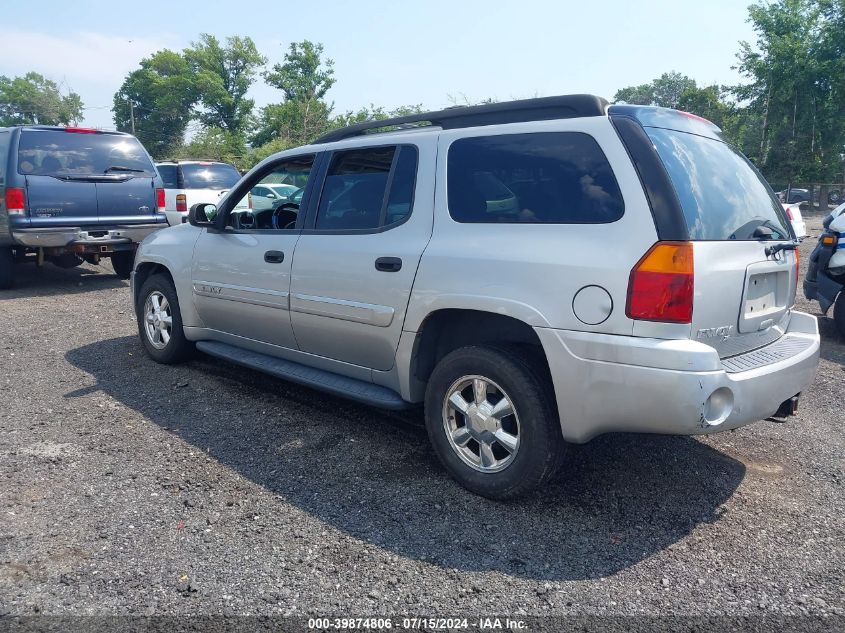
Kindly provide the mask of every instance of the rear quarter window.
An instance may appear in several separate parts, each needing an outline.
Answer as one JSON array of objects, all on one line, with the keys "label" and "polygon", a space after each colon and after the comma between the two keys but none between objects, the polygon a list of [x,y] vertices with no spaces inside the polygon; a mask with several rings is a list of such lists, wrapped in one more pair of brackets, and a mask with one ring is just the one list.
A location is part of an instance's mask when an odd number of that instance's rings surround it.
[{"label": "rear quarter window", "polygon": [[577,132],[542,132],[535,133],[472,137],[456,140],[449,148],[447,175],[448,202],[451,218],[462,223],[582,224],[615,222],[624,214],[624,201],[609,162],[595,139],[586,134]]},{"label": "rear quarter window", "polygon": [[158,165],[157,169],[162,179],[164,187],[170,189],[174,189],[178,188],[177,167],[176,165]]}]

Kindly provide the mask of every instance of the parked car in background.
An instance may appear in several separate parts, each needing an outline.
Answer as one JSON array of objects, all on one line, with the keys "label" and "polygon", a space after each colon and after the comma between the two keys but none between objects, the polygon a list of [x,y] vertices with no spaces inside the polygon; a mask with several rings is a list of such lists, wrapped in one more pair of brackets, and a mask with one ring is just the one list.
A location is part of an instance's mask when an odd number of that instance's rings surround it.
[{"label": "parked car in background", "polygon": [[0,129],[0,288],[8,288],[13,284],[15,264],[31,261],[41,264],[46,260],[60,267],[73,267],[85,261],[97,263],[103,258],[110,258],[115,272],[123,279],[129,278],[137,244],[151,233],[166,226],[164,211],[164,190],[151,158],[138,140],[129,134],[73,127],[19,126]]},{"label": "parked car in background", "polygon": [[805,296],[810,300],[815,300],[819,302],[821,310],[826,315],[832,306],[834,321],[840,334],[845,338],[845,285],[845,204],[841,204],[823,219],[824,230],[811,255],[803,286]]},{"label": "parked car in background", "polygon": [[271,209],[279,204],[288,201],[289,196],[298,190],[297,186],[289,184],[267,183],[262,183],[252,188],[251,193],[253,209],[260,210]]},{"label": "parked car in background", "polygon": [[[233,165],[224,162],[199,160],[172,160],[155,163],[163,182],[165,190],[165,204],[167,220],[171,226],[181,224],[186,221],[188,209],[191,205],[199,203],[217,203],[223,195],[240,180],[241,175]],[[250,198],[243,201],[244,208],[249,208]]]},{"label": "parked car in background", "polygon": [[783,204],[784,210],[792,226],[794,232],[797,239],[802,240],[807,236],[806,226],[801,212],[799,203],[793,203],[791,204]]},{"label": "parked car in background", "polygon": [[792,204],[811,203],[811,198],[810,193],[808,189],[798,188],[793,188],[788,190],[786,189],[777,192],[778,199],[785,204]]},{"label": "parked car in background", "polygon": [[[724,141],[716,125],[685,113],[653,107],[613,105],[585,94],[450,109],[355,125],[330,132],[312,144],[273,155],[254,167],[219,204],[193,205],[188,224],[146,239],[137,257],[132,286],[140,339],[150,357],[161,363],[179,362],[194,350],[389,410],[424,404],[426,428],[435,451],[450,474],[471,491],[493,498],[514,497],[549,480],[566,457],[567,443],[582,443],[607,432],[644,432],[691,435],[726,431],[770,416],[787,417],[796,411],[798,396],[812,382],[819,362],[820,340],[815,317],[793,309],[799,270],[795,240],[782,206],[745,156]],[[269,211],[238,210],[238,201],[260,182],[308,180],[300,204]],[[382,134],[376,128],[404,126]]]}]

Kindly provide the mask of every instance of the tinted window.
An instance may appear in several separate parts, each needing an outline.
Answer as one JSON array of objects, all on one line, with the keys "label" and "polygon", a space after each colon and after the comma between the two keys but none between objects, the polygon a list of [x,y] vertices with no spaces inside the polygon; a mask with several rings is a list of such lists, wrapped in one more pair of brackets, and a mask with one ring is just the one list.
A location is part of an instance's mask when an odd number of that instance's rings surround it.
[{"label": "tinted window", "polygon": [[177,171],[176,165],[158,165],[157,169],[163,181],[165,188],[173,189],[178,188]]},{"label": "tinted window", "polygon": [[18,173],[29,175],[55,175],[76,176],[127,173],[135,175],[154,176],[155,168],[139,141],[134,137],[111,134],[69,132],[56,130],[22,130],[18,150]]},{"label": "tinted window", "polygon": [[414,146],[357,149],[334,154],[324,184],[317,216],[316,228],[329,230],[372,229],[398,222],[406,218],[411,212],[417,161],[417,152]]},{"label": "tinted window", "polygon": [[4,184],[5,182],[6,171],[8,159],[8,152],[11,134],[9,132],[0,132],[0,184]]},{"label": "tinted window", "polygon": [[451,216],[458,222],[475,223],[602,223],[616,221],[623,215],[624,203],[611,167],[594,138],[582,133],[558,132],[489,136],[460,139],[451,144],[448,155],[448,203]]},{"label": "tinted window", "polygon": [[192,189],[213,189],[217,190],[232,188],[240,178],[240,174],[234,166],[223,163],[189,163],[180,165],[185,188]]},{"label": "tinted window", "polygon": [[741,154],[729,145],[719,140],[667,129],[646,127],[646,131],[653,142],[668,172],[681,204],[691,240],[753,240],[755,229],[762,225],[772,230],[774,239],[786,239],[790,237],[781,207],[759,174]]}]

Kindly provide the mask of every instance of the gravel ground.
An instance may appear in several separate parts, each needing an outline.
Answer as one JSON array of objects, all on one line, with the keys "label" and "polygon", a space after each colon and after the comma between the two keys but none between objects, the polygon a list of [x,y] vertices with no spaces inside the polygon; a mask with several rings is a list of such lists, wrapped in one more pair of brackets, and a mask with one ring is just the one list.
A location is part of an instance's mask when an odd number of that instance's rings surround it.
[{"label": "gravel ground", "polygon": [[[0,294],[0,478],[0,614],[119,614],[470,615],[474,614],[679,615],[845,615],[845,416],[841,409],[845,347],[828,319],[822,318],[822,361],[817,379],[803,397],[801,413],[786,425],[761,422],[733,432],[700,439],[634,435],[605,436],[574,450],[572,460],[554,486],[511,504],[487,501],[462,490],[441,470],[415,414],[395,417],[207,358],[177,367],[159,367],[146,357],[136,335],[127,286],[104,267],[22,269],[17,289]],[[821,226],[818,218],[807,218],[812,234],[801,247],[805,263]],[[818,306],[800,298],[800,308],[819,315]]]}]

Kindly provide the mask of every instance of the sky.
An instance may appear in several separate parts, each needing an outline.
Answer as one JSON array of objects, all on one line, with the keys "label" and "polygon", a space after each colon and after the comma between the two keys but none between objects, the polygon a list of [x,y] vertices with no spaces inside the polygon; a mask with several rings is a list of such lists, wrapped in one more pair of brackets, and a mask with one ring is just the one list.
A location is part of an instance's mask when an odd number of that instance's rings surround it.
[{"label": "sky", "polygon": [[[221,37],[248,34],[271,65],[281,60],[290,43],[307,39],[324,44],[326,55],[334,60],[336,83],[327,96],[339,113],[375,104],[388,108],[419,104],[429,110],[491,97],[501,100],[588,92],[611,99],[618,88],[647,82],[674,69],[704,84],[736,84],[742,79],[734,69],[739,40],[756,40],[747,18],[748,0],[658,0],[542,1],[412,0],[343,2],[339,0],[304,2],[241,0],[235,2],[155,0],[127,3],[77,0],[26,2],[5,0],[0,35],[4,53],[0,58],[0,75],[15,76],[34,70],[80,94],[86,107],[84,125],[113,129],[111,101],[127,73],[137,68],[141,59],[162,48],[181,50],[205,32]],[[258,81],[250,93],[259,107],[282,99],[280,92]]]}]

